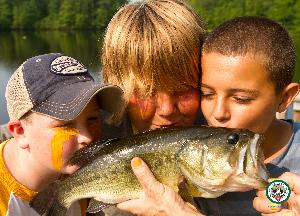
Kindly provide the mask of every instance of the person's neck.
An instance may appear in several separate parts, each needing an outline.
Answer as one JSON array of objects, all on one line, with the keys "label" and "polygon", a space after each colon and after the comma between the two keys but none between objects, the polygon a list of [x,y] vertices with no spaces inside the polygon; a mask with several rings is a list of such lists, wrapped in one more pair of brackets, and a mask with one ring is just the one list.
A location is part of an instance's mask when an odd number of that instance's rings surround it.
[{"label": "person's neck", "polygon": [[292,134],[292,125],[287,122],[281,120],[275,119],[274,119],[267,131],[265,133],[265,139],[262,146],[264,151],[265,158],[264,162],[267,163],[271,162],[273,160],[282,154],[288,145],[290,138]]},{"label": "person's neck", "polygon": [[43,168],[35,161],[34,161],[29,151],[25,149],[18,147],[13,138],[5,146],[3,152],[3,158],[6,166],[11,175],[20,183],[29,189],[36,192],[40,191],[44,188],[50,183],[58,179],[60,174],[54,173],[47,168]]}]

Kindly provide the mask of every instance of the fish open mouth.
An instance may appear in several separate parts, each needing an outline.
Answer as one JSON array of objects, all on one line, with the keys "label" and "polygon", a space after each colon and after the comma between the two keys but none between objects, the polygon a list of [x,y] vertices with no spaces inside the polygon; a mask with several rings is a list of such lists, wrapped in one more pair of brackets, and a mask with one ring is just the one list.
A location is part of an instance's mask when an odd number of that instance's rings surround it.
[{"label": "fish open mouth", "polygon": [[267,182],[268,178],[268,172],[264,164],[264,156],[261,148],[260,147],[261,143],[262,144],[264,137],[263,135],[259,134],[255,134],[253,139],[252,139],[249,147],[250,149],[250,154],[254,163],[254,165],[257,171],[257,176],[264,181]]},{"label": "fish open mouth", "polygon": [[249,144],[242,147],[240,151],[235,175],[240,176],[238,175],[243,175],[246,179],[245,183],[246,185],[248,180],[249,185],[251,185],[251,182],[254,181],[260,182],[262,186],[266,184],[268,177],[268,172],[263,162],[264,160],[263,154],[261,149],[260,146],[263,140],[263,135],[259,134],[254,134],[253,138],[251,139]]}]

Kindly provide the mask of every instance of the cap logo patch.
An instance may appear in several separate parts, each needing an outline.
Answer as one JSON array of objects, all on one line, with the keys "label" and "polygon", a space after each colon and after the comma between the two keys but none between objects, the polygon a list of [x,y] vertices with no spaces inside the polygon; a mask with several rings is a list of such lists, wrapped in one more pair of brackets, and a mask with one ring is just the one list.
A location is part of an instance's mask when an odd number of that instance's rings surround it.
[{"label": "cap logo patch", "polygon": [[65,75],[69,74],[86,73],[87,71],[87,69],[79,62],[75,59],[71,57],[67,56],[61,56],[53,60],[50,67],[51,67],[51,71],[56,74],[65,74]]}]

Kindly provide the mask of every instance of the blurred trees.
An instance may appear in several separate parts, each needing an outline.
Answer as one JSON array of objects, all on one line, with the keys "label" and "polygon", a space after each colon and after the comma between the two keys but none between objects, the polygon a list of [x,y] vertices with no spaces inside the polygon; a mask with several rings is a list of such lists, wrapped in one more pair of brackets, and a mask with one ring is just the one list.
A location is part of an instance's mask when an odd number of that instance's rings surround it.
[{"label": "blurred trees", "polygon": [[128,0],[0,0],[0,29],[59,29],[63,30],[86,29],[101,29],[107,26],[108,23],[118,8],[125,4]]},{"label": "blurred trees", "polygon": [[300,0],[235,0],[186,0],[203,18],[208,25],[208,29],[212,29],[226,20],[239,16],[251,15],[255,15],[268,17],[273,19],[277,21],[286,27],[292,34],[300,33]]},{"label": "blurred trees", "polygon": [[10,0],[0,0],[0,27],[1,29],[5,28],[9,28],[11,26],[12,20],[12,7],[10,3]]},{"label": "blurred trees", "polygon": [[[118,9],[128,1],[126,0],[0,0],[0,29],[60,29],[64,30],[83,29],[102,29],[106,27],[110,19]],[[186,0],[204,19],[208,25],[209,30],[213,28],[224,21],[237,16],[250,15],[256,15],[269,17],[279,22],[289,29],[293,33],[300,33],[300,0],[210,0]]]}]

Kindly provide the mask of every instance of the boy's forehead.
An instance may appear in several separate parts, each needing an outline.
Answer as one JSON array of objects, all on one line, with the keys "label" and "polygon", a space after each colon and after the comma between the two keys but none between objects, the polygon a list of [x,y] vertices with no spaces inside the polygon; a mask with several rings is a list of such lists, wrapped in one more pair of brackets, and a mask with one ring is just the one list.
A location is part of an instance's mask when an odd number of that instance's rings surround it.
[{"label": "boy's forehead", "polygon": [[[201,55],[201,61],[204,57],[205,58],[208,56],[212,56],[229,59],[235,60],[241,58],[242,58],[250,60],[255,60],[257,63],[262,64],[267,60],[267,59],[266,55],[262,52],[246,52],[242,54],[236,53],[231,53],[227,54],[216,51],[211,51],[205,52],[204,50]],[[201,62],[202,64],[202,61]]]},{"label": "boy's forehead", "polygon": [[[266,57],[258,53],[256,54],[251,53],[247,53],[244,55],[237,55],[233,54],[229,55],[225,55],[217,52],[211,52],[207,53],[203,53],[201,58],[202,72],[206,72],[206,70],[209,72],[209,71],[218,68],[222,73],[221,69],[226,69],[227,72],[231,71],[231,69],[236,68],[243,69],[254,68],[257,70],[253,70],[253,78],[255,75],[255,73],[263,73],[267,75],[268,75],[267,70],[265,63],[266,61],[265,62]],[[246,70],[241,70],[241,72],[246,72]],[[207,73],[208,76],[209,74],[210,73]]]},{"label": "boy's forehead", "polygon": [[265,67],[263,60],[257,56],[249,54],[242,56],[229,56],[220,54],[220,53],[213,52],[211,53],[203,53],[202,58],[202,84],[211,85],[217,85],[221,83],[235,89],[241,89],[245,88],[245,83],[250,87],[258,87],[258,84],[263,85],[270,85],[274,86]]},{"label": "boy's forehead", "polygon": [[48,124],[53,124],[59,122],[64,122],[61,120],[59,120],[45,114],[40,113],[32,111],[32,113],[30,117],[31,121],[35,123]]},{"label": "boy's forehead", "polygon": [[[167,83],[164,85],[157,85],[153,86],[151,90],[146,92],[139,92],[139,91],[138,87],[135,92],[137,96],[155,96],[157,92],[164,92],[168,94],[174,94],[184,92],[193,89],[197,88],[191,85],[186,85],[186,83],[184,82],[182,83],[176,83],[178,84],[171,83]],[[199,87],[198,85],[197,87]]]}]

